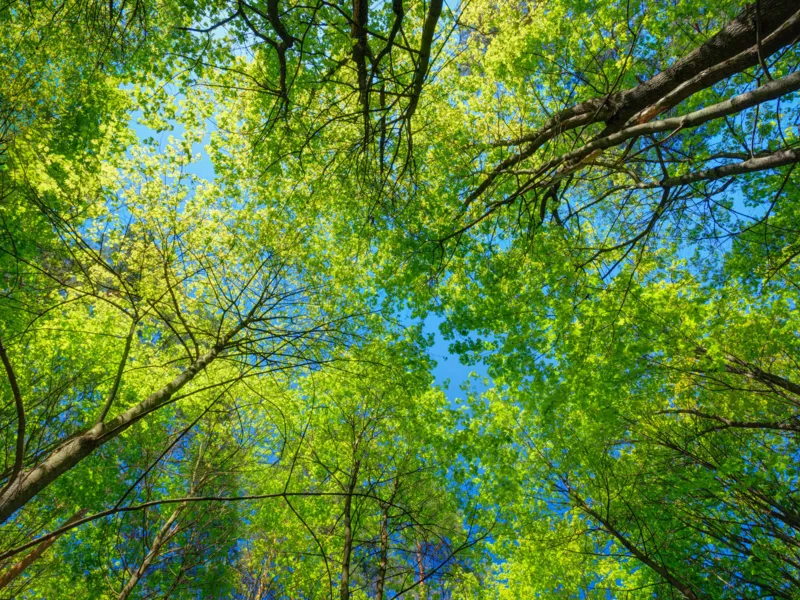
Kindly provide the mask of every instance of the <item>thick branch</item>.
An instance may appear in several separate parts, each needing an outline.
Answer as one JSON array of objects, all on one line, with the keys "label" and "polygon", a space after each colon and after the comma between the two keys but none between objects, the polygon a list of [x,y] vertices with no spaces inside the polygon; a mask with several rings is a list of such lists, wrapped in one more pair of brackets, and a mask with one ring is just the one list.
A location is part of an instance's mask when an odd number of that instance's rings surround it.
[{"label": "thick branch", "polygon": [[362,113],[364,132],[364,146],[368,144],[370,131],[369,112],[370,106],[369,102],[370,80],[367,65],[367,58],[370,53],[367,35],[367,30],[369,10],[369,0],[353,0],[353,13],[351,35],[355,40],[352,51],[353,59],[356,65],[359,96],[359,101]]},{"label": "thick branch", "polygon": [[[4,588],[16,578],[24,572],[27,567],[40,558],[46,551],[50,547],[63,535],[63,532],[43,541],[39,544],[26,556],[11,568],[0,575],[0,589]],[[86,513],[88,509],[81,509],[76,513],[65,523],[65,527],[69,527],[83,517]]]},{"label": "thick branch", "polygon": [[373,75],[382,60],[391,50],[394,45],[396,37],[402,26],[402,24],[405,14],[402,0],[393,0],[392,5],[394,16],[393,24],[385,45],[377,55],[373,63]]},{"label": "thick branch", "polygon": [[651,79],[628,90],[604,97],[591,99],[557,113],[542,128],[518,138],[494,144],[499,146],[528,144],[525,148],[498,164],[466,199],[465,206],[469,206],[475,199],[484,193],[498,176],[529,157],[545,143],[562,132],[594,123],[606,121],[608,126],[595,139],[604,139],[616,132],[631,125],[645,123],[660,113],[673,107],[695,93],[759,63],[759,57],[768,56],[793,43],[800,37],[800,16],[795,3],[784,0],[764,1],[760,7],[759,22],[760,31],[763,36],[759,54],[756,32],[756,5],[747,6],[736,18],[700,47]]},{"label": "thick branch", "polygon": [[557,181],[581,166],[579,161],[602,150],[618,145],[630,139],[662,132],[676,132],[685,129],[694,128],[712,120],[738,113],[744,110],[775,99],[800,89],[800,70],[778,80],[771,81],[753,90],[735,96],[727,100],[685,115],[632,126],[586,144],[582,147],[552,160],[539,168],[537,172],[541,174],[561,164],[570,164],[555,175],[552,181]]},{"label": "thick branch", "polygon": [[[746,68],[757,65],[759,60],[756,34],[757,8],[755,3],[747,6],[738,16],[704,44],[653,78],[623,93],[615,113],[608,121],[609,127],[606,133],[621,127],[637,112],[657,102],[681,85],[694,80],[683,92],[674,97],[671,106],[694,93]],[[763,36],[770,36],[797,13],[797,4],[792,0],[765,0],[760,3],[758,22]],[[762,47],[765,56],[775,52],[795,40],[798,33],[796,20],[790,29],[772,39],[769,49]],[[748,53],[726,68],[719,68],[719,64],[744,52]],[[708,69],[709,73],[705,78],[697,80],[697,75]]]},{"label": "thick branch", "polygon": [[[755,65],[759,60],[758,46],[754,45],[739,54],[701,71],[695,76],[681,84],[651,105],[631,117],[625,126],[646,122],[655,116],[675,106],[695,93]],[[777,52],[786,46],[796,42],[800,34],[800,11],[797,11],[778,28],[763,40],[762,49],[763,56],[768,56]]]},{"label": "thick branch", "polygon": [[428,71],[432,44],[435,31],[441,12],[443,4],[443,0],[431,0],[426,18],[423,27],[419,52],[418,60],[415,71],[412,86],[411,98],[405,114],[406,118],[410,120],[415,112],[417,107],[423,84]]},{"label": "thick branch", "polygon": [[344,544],[342,554],[341,585],[340,590],[340,600],[349,600],[350,596],[349,582],[350,576],[350,565],[351,559],[353,538],[352,533],[352,505],[353,493],[355,489],[360,465],[360,460],[355,460],[345,492],[344,509]]},{"label": "thick branch", "polygon": [[10,482],[18,475],[22,468],[24,452],[26,424],[26,420],[23,401],[14,370],[0,338],[0,359],[3,363],[12,392],[15,404],[17,416],[17,431],[14,466],[9,481]]},{"label": "thick branch", "polygon": [[782,150],[769,155],[748,160],[728,165],[724,165],[679,176],[665,179],[659,182],[649,182],[637,184],[635,188],[639,189],[675,187],[701,181],[710,181],[733,176],[752,173],[776,168],[795,163],[800,162],[800,152],[792,149],[788,150]]},{"label": "thick branch", "polygon": [[119,435],[150,412],[168,403],[173,395],[191,381],[201,371],[217,358],[220,353],[237,333],[247,325],[249,320],[245,319],[225,336],[212,349],[195,361],[183,372],[166,385],[150,395],[143,401],[127,410],[107,423],[98,423],[90,429],[71,438],[59,446],[46,458],[32,469],[22,472],[12,479],[0,495],[0,523],[5,522],[15,511],[23,506],[56,479],[76,465],[105,443]]},{"label": "thick branch", "polygon": [[726,370],[735,374],[743,375],[749,378],[754,379],[771,387],[773,386],[778,387],[800,398],[800,385],[781,376],[768,372],[730,355],[729,358],[730,362],[726,364]]},{"label": "thick branch", "polygon": [[114,381],[107,400],[98,418],[97,423],[103,423],[111,408],[117,395],[129,354],[137,322],[135,320],[131,325],[129,333],[126,339],[125,344]]},{"label": "thick branch", "polygon": [[739,421],[720,416],[707,413],[694,409],[670,409],[657,412],[656,414],[663,415],[675,414],[679,415],[683,414],[714,421],[723,425],[714,429],[725,428],[758,429],[767,429],[785,431],[800,431],[800,423],[753,421]]},{"label": "thick branch", "polygon": [[689,600],[698,600],[697,596],[690,586],[671,573],[667,568],[642,551],[636,546],[628,540],[626,536],[614,526],[608,518],[604,518],[601,514],[593,509],[576,494],[571,490],[570,495],[582,510],[601,524],[606,531],[613,537],[635,557],[641,562],[649,567],[680,592],[683,596]]},{"label": "thick branch", "polygon": [[163,546],[173,534],[172,526],[189,503],[183,503],[174,510],[156,535],[151,546],[142,563],[131,576],[121,591],[118,596],[118,600],[126,600],[129,596],[153,561],[159,554]]}]

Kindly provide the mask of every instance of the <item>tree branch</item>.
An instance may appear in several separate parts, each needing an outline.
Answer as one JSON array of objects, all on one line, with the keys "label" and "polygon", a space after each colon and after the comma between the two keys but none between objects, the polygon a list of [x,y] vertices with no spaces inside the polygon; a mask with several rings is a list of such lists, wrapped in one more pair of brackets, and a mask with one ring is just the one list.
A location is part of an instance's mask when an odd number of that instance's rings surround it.
[{"label": "tree branch", "polygon": [[26,420],[23,401],[14,370],[0,337],[0,360],[2,360],[12,392],[15,404],[17,416],[17,430],[14,467],[8,481],[6,488],[12,485],[15,479],[20,472],[23,464],[26,426]]}]

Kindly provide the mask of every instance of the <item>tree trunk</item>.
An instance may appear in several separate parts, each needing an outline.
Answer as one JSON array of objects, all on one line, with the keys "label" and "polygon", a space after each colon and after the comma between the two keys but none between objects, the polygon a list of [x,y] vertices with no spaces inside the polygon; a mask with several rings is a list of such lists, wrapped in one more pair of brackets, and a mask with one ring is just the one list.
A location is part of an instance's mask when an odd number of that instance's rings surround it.
[{"label": "tree trunk", "polygon": [[[18,576],[22,574],[27,567],[43,555],[46,550],[56,542],[63,534],[48,539],[44,541],[36,547],[20,561],[8,570],[0,575],[0,589],[5,587]],[[86,515],[87,509],[81,509],[68,520],[64,525],[69,525]]]},{"label": "tree trunk", "polygon": [[[107,423],[98,423],[89,429],[70,438],[55,449],[47,458],[31,469],[19,472],[0,494],[0,523],[5,522],[18,510],[59,477],[74,467],[98,448],[110,440],[116,437],[149,413],[167,403],[174,394],[188,383],[217,357],[224,345],[218,344],[194,362],[183,372],[166,385],[138,404],[132,407]],[[226,337],[223,343],[227,342],[240,328],[236,328],[232,334]]]},{"label": "tree trunk", "polygon": [[[551,118],[543,127],[501,145],[526,146],[499,163],[468,196],[464,204],[468,206],[485,192],[500,175],[531,156],[547,142],[565,131],[604,121],[607,127],[592,140],[604,139],[632,125],[646,123],[659,114],[675,106],[695,93],[756,65],[763,59],[796,42],[800,34],[800,12],[794,0],[761,0],[758,7],[754,4],[749,5],[734,19],[702,45],[650,79],[626,90],[590,99],[563,110]],[[757,8],[762,43],[759,48],[756,32],[756,12]]]},{"label": "tree trunk", "polygon": [[376,587],[376,600],[383,600],[386,575],[388,567],[388,548],[389,544],[388,521],[388,513],[389,507],[386,505],[382,513],[380,536],[380,559]]},{"label": "tree trunk", "polygon": [[418,577],[419,584],[418,589],[418,599],[423,600],[426,596],[424,581],[425,578],[423,564],[422,548],[421,544],[418,539],[416,542],[416,553]]},{"label": "tree trunk", "polygon": [[570,494],[581,510],[601,524],[604,530],[612,536],[636,558],[657,573],[668,583],[676,589],[688,600],[699,600],[697,595],[691,587],[651,556],[637,547],[620,531],[614,526],[608,517],[604,517],[598,512],[593,509],[581,498],[576,493],[572,492]]},{"label": "tree trunk", "polygon": [[121,591],[118,596],[118,600],[126,600],[140,580],[153,561],[159,554],[162,548],[172,535],[172,527],[175,522],[188,503],[184,503],[174,510],[165,523],[160,529],[154,539],[151,547],[144,559],[142,563],[132,575]]},{"label": "tree trunk", "polygon": [[[257,589],[253,600],[260,600],[271,584],[271,579],[269,575],[275,556],[275,546],[271,545],[267,557],[267,561],[264,569],[259,572]],[[267,584],[268,580],[270,581],[269,585]]]},{"label": "tree trunk", "polygon": [[[669,106],[661,107],[664,111],[697,91],[706,88],[740,71],[757,65],[759,61],[758,53],[755,49],[757,43],[756,26],[756,9],[760,25],[762,38],[767,37],[799,11],[795,0],[761,0],[760,4],[750,4],[732,21],[705,43],[648,81],[622,93],[617,110],[609,120],[611,130],[621,128],[627,119],[681,87],[681,92],[672,98]],[[795,26],[782,32],[761,48],[762,55],[770,55],[797,39],[799,29]],[[709,80],[697,81],[697,76],[709,70]],[[725,63],[727,68],[714,69]],[[741,54],[740,60],[730,60]]]},{"label": "tree trunk", "polygon": [[349,600],[349,591],[350,565],[352,549],[352,524],[351,520],[352,504],[352,495],[357,483],[357,477],[360,466],[360,461],[355,460],[346,492],[344,508],[344,542],[342,562],[340,600]]}]

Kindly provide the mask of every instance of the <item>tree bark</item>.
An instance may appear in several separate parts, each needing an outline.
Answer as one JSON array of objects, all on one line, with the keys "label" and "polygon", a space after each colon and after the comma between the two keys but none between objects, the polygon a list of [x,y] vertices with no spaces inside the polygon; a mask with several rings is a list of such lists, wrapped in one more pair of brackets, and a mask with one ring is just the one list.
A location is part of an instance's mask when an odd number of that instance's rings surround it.
[{"label": "tree bark", "polygon": [[[706,88],[736,73],[759,63],[759,51],[753,51],[740,61],[723,70],[715,70],[714,67],[757,46],[757,9],[761,35],[765,37],[777,30],[799,10],[795,0],[763,0],[758,4],[750,4],[733,20],[704,44],[649,80],[624,92],[615,104],[617,108],[607,121],[609,130],[605,134],[623,127],[628,119],[638,112],[656,103],[675,89],[707,70],[714,74],[706,80],[699,81],[696,86],[687,87],[682,94],[675,96],[669,106],[663,106],[663,111],[698,91]],[[762,45],[761,55],[773,53],[796,40],[799,32],[796,25],[771,42],[767,48]]]},{"label": "tree bark", "polygon": [[342,556],[341,586],[340,591],[340,600],[349,600],[350,595],[349,592],[350,567],[352,548],[352,495],[357,483],[357,477],[360,466],[360,461],[356,460],[353,466],[347,488],[346,493],[344,507],[344,544]]},{"label": "tree bark", "polygon": [[12,473],[10,477],[9,482],[21,472],[24,456],[26,420],[23,402],[21,392],[12,365],[0,338],[0,358],[4,366],[14,399],[17,416],[17,433],[15,451],[15,459]]},{"label": "tree bark", "polygon": [[[0,575],[0,589],[4,588],[25,571],[25,569],[42,556],[50,546],[52,546],[64,533],[46,540],[37,546],[32,551],[16,564],[8,570]],[[64,525],[69,525],[83,517],[86,513],[88,509],[81,509],[68,520]]]},{"label": "tree bark", "polygon": [[591,99],[561,111],[546,122],[544,126],[515,140],[504,141],[493,145],[525,147],[497,164],[468,196],[464,203],[466,208],[487,190],[496,179],[511,168],[530,157],[547,142],[565,131],[605,121],[606,127],[590,143],[606,139],[624,129],[629,129],[634,125],[646,123],[655,116],[673,107],[694,94],[759,63],[764,58],[797,41],[800,36],[800,14],[796,2],[788,0],[763,0],[759,6],[759,28],[762,42],[759,48],[756,27],[756,4],[748,5],[738,16],[702,45],[650,79],[630,89]]},{"label": "tree bark", "polygon": [[417,596],[419,600],[423,600],[426,596],[424,580],[425,579],[423,565],[422,549],[420,541],[416,540],[416,555],[419,585],[418,588]]},{"label": "tree bark", "polygon": [[106,423],[98,423],[89,429],[70,438],[55,449],[47,458],[31,469],[18,473],[0,493],[0,523],[5,522],[18,510],[54,481],[108,441],[115,438],[149,413],[168,403],[174,394],[191,381],[201,371],[214,361],[230,340],[247,325],[246,319],[234,328],[214,347],[195,361],[184,371],[167,384],[136,405]]},{"label": "tree bark", "polygon": [[150,549],[144,559],[142,563],[132,575],[121,591],[118,596],[118,600],[126,600],[141,579],[146,571],[160,552],[162,548],[172,535],[172,527],[173,525],[187,505],[185,502],[173,511],[165,523],[159,530],[153,541]]},{"label": "tree bark", "polygon": [[601,514],[593,509],[581,498],[575,492],[570,492],[570,494],[581,510],[601,524],[603,528],[636,558],[654,571],[668,583],[676,589],[688,600],[699,600],[698,596],[690,586],[675,575],[668,569],[641,550],[627,539],[624,534],[617,529],[608,518],[604,518]]},{"label": "tree bark", "polygon": [[382,513],[380,535],[380,550],[378,574],[376,584],[376,600],[383,600],[386,575],[388,568],[388,548],[389,544],[388,523],[388,513],[389,507],[385,506]]}]

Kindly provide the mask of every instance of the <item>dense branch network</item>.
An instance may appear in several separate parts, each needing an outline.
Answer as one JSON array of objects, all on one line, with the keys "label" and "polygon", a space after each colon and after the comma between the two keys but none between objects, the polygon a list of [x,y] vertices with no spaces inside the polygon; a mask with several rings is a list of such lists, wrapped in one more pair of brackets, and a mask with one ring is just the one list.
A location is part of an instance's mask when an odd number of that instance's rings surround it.
[{"label": "dense branch network", "polygon": [[[649,80],[625,91],[614,91],[559,111],[540,128],[513,139],[490,143],[490,147],[508,148],[514,151],[485,173],[474,187],[465,194],[458,228],[441,237],[439,242],[459,237],[503,208],[522,203],[538,216],[540,224],[550,213],[557,224],[565,226],[585,209],[598,204],[603,198],[627,193],[630,206],[635,205],[633,191],[657,188],[676,188],[775,169],[798,162],[795,146],[765,149],[750,148],[739,163],[729,163],[730,152],[713,152],[707,157],[689,157],[692,163],[718,164],[679,175],[671,175],[670,169],[685,162],[681,152],[682,136],[695,128],[714,125],[765,103],[792,96],[800,84],[796,71],[774,80],[772,76],[754,89],[685,114],[653,121],[661,113],[678,111],[682,104],[737,75],[760,64],[800,40],[800,16],[792,2],[777,1],[749,4],[734,20],[695,50]],[[606,179],[616,176],[633,179],[629,184],[581,189],[580,183]],[[643,233],[615,247],[629,246],[642,239],[667,212],[660,203]],[[645,168],[650,161],[660,164],[662,179],[649,182]],[[572,189],[576,199],[565,213],[563,207]],[[758,112],[752,128],[757,127]]]}]

